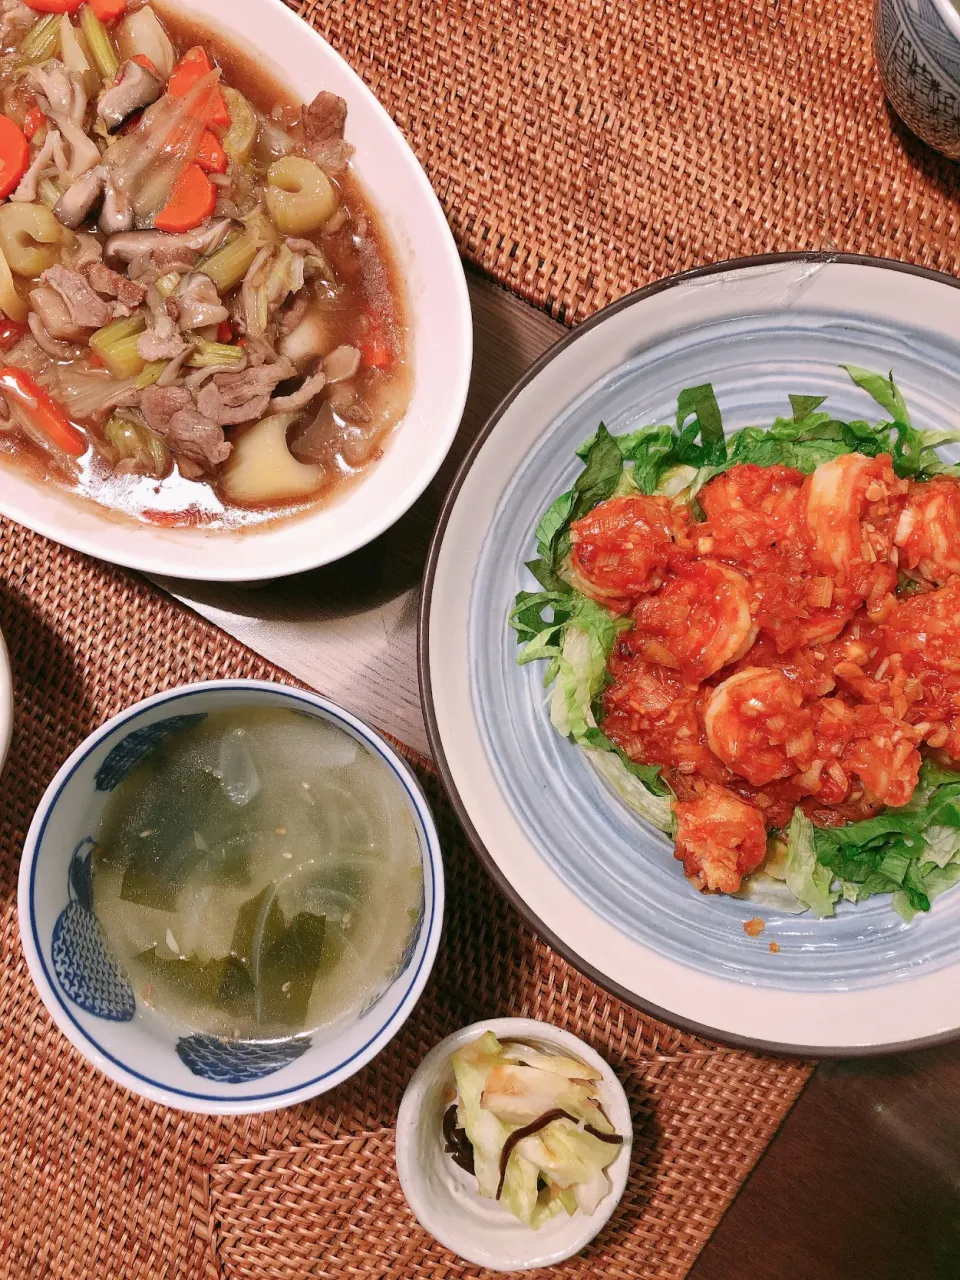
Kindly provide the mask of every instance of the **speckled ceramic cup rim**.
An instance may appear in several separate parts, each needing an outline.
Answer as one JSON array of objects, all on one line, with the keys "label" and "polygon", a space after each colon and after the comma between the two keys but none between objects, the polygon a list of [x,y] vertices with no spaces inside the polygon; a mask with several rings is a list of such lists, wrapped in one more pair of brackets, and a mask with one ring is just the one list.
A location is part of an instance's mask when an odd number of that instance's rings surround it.
[{"label": "speckled ceramic cup rim", "polygon": [[[155,1102],[183,1110],[215,1115],[233,1115],[263,1112],[300,1102],[330,1089],[356,1073],[392,1040],[415,1006],[430,975],[440,941],[444,904],[443,866],[438,834],[430,807],[410,767],[378,732],[348,711],[320,695],[277,682],[240,679],[194,683],[163,691],[128,707],[97,728],[72,752],[49,784],[37,808],[25,841],[18,882],[18,926],[28,968],[44,1006],[59,1029],[85,1058],[114,1081]],[[391,766],[415,810],[422,830],[421,854],[430,871],[430,890],[416,935],[419,961],[393,981],[408,983],[405,993],[374,1035],[343,1061],[337,1061],[285,1087],[231,1096],[226,1086],[186,1092],[143,1074],[98,1043],[77,1017],[45,959],[36,920],[37,873],[47,824],[80,767],[86,763],[93,750],[149,710],[207,695],[246,693],[269,694],[341,723]],[[324,1045],[312,1046],[297,1062],[307,1066],[325,1055],[333,1057],[337,1036]],[[155,1076],[162,1074],[154,1063]]]}]

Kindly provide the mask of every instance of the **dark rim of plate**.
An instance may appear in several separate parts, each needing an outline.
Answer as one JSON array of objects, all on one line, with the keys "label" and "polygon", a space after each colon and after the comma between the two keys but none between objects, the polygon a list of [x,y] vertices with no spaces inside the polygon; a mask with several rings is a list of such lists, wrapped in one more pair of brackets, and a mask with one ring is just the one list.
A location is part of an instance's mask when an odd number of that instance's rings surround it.
[{"label": "dark rim of plate", "polygon": [[429,620],[438,559],[446,528],[464,481],[479,453],[516,397],[560,354],[581,337],[619,311],[680,285],[721,273],[796,263],[857,265],[913,275],[960,289],[960,281],[943,273],[894,259],[832,252],[812,251],[768,254],[729,260],[699,267],[652,283],[612,302],[556,341],[528,368],[493,411],[471,445],[446,494],[429,547],[419,605],[417,650],[420,690],[428,739],[436,766],[455,813],[476,854],[505,897],[544,941],[581,973],[632,1008],[688,1032],[730,1045],[793,1057],[851,1058],[876,1056],[942,1044],[960,1036],[960,1027],[920,1039],[865,1046],[799,1046],[742,1036],[688,1020],[641,997],[589,963],[545,925],[512,886],[482,842],[453,780],[438,728],[430,673]]}]

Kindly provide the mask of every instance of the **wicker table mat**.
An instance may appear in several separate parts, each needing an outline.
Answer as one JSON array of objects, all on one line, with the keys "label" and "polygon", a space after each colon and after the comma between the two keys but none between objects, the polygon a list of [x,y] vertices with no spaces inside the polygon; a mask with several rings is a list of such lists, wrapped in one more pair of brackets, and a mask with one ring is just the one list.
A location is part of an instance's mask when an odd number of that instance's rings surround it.
[{"label": "wicker table mat", "polygon": [[475,1277],[484,1273],[459,1263],[421,1231],[403,1201],[393,1163],[392,1127],[403,1088],[421,1058],[443,1035],[472,1020],[513,1014],[545,1018],[582,1035],[613,1063],[629,1092],[636,1124],[635,1162],[627,1195],[610,1225],[584,1257],[554,1270],[562,1277],[681,1277],[807,1079],[808,1067],[711,1045],[633,1012],[577,974],[526,928],[470,854],[429,764],[411,757],[439,820],[449,887],[445,940],[425,995],[400,1034],[374,1062],[339,1089],[292,1109],[240,1119],[207,1119],[165,1110],[116,1087],[87,1064],[52,1025],[31,985],[19,944],[15,907],[17,867],[26,827],[43,789],[62,760],[94,726],[140,697],[186,681],[232,676],[290,678],[138,578],[68,551],[0,520],[0,625],[9,645],[15,678],[16,730],[0,789],[0,876],[3,892],[0,967],[0,1277],[11,1280],[297,1280],[301,1277]]},{"label": "wicker table mat", "polygon": [[637,286],[698,264],[767,251],[825,248],[895,257],[955,273],[960,263],[959,169],[914,141],[887,109],[870,50],[872,0],[368,0],[287,0],[335,46],[375,91],[407,136],[433,183],[464,253],[508,286],[570,323]]}]

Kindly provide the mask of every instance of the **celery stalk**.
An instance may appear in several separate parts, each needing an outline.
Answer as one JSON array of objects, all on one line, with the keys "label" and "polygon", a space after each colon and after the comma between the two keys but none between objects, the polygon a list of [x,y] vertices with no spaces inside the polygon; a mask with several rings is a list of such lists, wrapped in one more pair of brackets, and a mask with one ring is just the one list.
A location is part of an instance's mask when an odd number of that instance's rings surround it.
[{"label": "celery stalk", "polygon": [[244,357],[243,349],[236,345],[201,340],[197,344],[197,349],[187,362],[191,367],[200,368],[216,365],[234,363],[238,364],[242,362]]},{"label": "celery stalk", "polygon": [[136,380],[136,387],[141,390],[156,383],[169,362],[165,360],[158,360],[146,364]]},{"label": "celery stalk", "polygon": [[155,285],[162,298],[166,299],[172,295],[176,290],[181,278],[180,274],[176,272],[171,272],[157,279]]},{"label": "celery stalk", "polygon": [[96,15],[89,4],[85,4],[80,11],[80,27],[90,53],[103,79],[108,82],[114,79],[119,68],[120,62],[112,37],[106,27]]},{"label": "celery stalk", "polygon": [[143,333],[146,328],[146,320],[144,315],[136,312],[134,315],[116,320],[96,331],[89,340],[90,346],[106,361],[108,353],[118,343],[133,336]]},{"label": "celery stalk", "polygon": [[141,373],[146,363],[137,348],[139,336],[147,328],[144,315],[136,314],[129,317],[119,319],[95,332],[90,339],[90,346],[99,354],[110,373],[119,378],[135,376]]},{"label": "celery stalk", "polygon": [[53,13],[44,17],[29,29],[21,43],[18,51],[23,58],[32,63],[41,63],[55,56],[59,46],[60,15]]},{"label": "celery stalk", "polygon": [[132,335],[114,343],[102,353],[104,364],[112,375],[121,379],[135,376],[143,372],[146,362],[138,350],[139,335]]},{"label": "celery stalk", "polygon": [[163,440],[148,428],[113,415],[104,427],[104,437],[119,455],[120,459],[134,461],[141,473],[151,474],[160,479],[170,470],[172,456]]},{"label": "celery stalk", "polygon": [[218,291],[222,295],[238,285],[242,280],[257,254],[258,248],[255,237],[239,236],[230,240],[203,262],[199,264],[198,269],[209,276],[213,281]]}]

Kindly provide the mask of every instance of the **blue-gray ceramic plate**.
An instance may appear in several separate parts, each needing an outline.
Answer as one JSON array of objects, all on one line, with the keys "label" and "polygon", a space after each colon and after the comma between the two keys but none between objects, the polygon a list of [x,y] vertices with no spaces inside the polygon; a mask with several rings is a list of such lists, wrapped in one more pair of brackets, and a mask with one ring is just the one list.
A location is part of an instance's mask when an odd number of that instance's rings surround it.
[{"label": "blue-gray ceramic plate", "polygon": [[[523,563],[534,556],[534,529],[541,512],[570,484],[580,465],[573,451],[603,420],[614,434],[671,418],[681,387],[712,381],[729,431],[788,412],[787,393],[824,394],[840,418],[866,416],[873,406],[838,366],[841,361],[895,373],[918,426],[956,426],[960,396],[960,299],[953,279],[890,261],[808,255],[747,260],[687,274],[641,291],[613,305],[571,334],[534,366],[495,414],[457,478],[432,546],[421,618],[421,678],[432,745],[462,820],[489,868],[532,923],[572,962],[622,998],[669,1020],[727,1040],[783,1051],[830,1053],[873,1052],[946,1040],[960,1028],[960,887],[908,926],[883,898],[841,908],[833,919],[781,915],[728,897],[700,895],[685,881],[669,840],[629,811],[592,770],[583,754],[553,731],[545,704],[542,663],[519,667],[506,619],[516,590],[535,585]],[[766,919],[761,937],[747,937],[742,924],[755,913]]]}]

